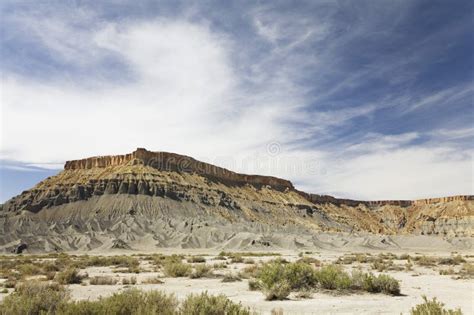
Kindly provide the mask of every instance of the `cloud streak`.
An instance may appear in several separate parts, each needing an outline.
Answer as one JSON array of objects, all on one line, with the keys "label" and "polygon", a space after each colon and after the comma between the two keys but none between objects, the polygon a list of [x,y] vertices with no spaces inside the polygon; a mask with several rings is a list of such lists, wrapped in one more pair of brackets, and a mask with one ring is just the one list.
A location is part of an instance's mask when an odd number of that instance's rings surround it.
[{"label": "cloud streak", "polygon": [[[10,10],[4,21],[2,76],[1,115],[1,159],[36,165],[43,163],[61,164],[66,160],[95,155],[128,153],[137,147],[182,153],[242,172],[281,176],[293,180],[297,186],[311,192],[330,193],[343,197],[375,199],[416,198],[472,192],[472,129],[468,119],[472,112],[473,87],[458,74],[447,74],[446,84],[441,87],[425,73],[449,59],[449,48],[436,50],[449,34],[463,34],[462,21],[455,25],[448,24],[410,36],[405,33],[407,26],[417,24],[410,18],[418,8],[409,1],[398,2],[383,10],[374,1],[362,2],[363,9],[355,9],[349,4],[334,5],[330,2],[321,1],[294,9],[278,5],[242,6],[234,14],[216,6],[215,11],[227,13],[212,15],[206,5],[185,6],[184,13],[159,13],[174,11],[165,4],[160,12],[145,5],[132,13],[119,11],[113,18],[107,17],[101,7],[91,5],[53,10],[34,5],[22,10]],[[274,155],[268,153],[268,145],[278,144],[278,153]],[[9,52],[29,48],[25,58]],[[37,65],[35,73],[28,65]]]}]

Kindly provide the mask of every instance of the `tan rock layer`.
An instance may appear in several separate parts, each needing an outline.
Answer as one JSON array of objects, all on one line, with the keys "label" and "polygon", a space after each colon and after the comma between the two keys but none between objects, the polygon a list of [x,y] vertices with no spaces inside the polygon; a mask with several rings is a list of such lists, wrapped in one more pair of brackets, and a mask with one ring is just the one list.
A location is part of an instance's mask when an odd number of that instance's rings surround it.
[{"label": "tan rock layer", "polygon": [[116,166],[135,162],[150,166],[161,171],[193,172],[209,178],[218,180],[224,183],[233,184],[248,184],[256,186],[261,186],[268,185],[277,190],[282,191],[286,189],[295,189],[290,181],[270,176],[250,175],[236,173],[229,170],[196,160],[187,156],[165,152],[152,152],[142,148],[139,148],[131,154],[112,156],[105,156],[93,157],[79,160],[67,161],[65,165],[65,170],[100,168],[105,168],[111,166]]}]

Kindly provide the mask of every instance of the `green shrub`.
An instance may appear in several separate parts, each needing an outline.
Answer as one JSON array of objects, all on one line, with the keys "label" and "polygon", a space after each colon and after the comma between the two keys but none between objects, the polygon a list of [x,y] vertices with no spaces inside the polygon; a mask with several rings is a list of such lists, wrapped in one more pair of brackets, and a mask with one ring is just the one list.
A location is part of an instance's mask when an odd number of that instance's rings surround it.
[{"label": "green shrub", "polygon": [[411,309],[410,314],[413,315],[463,315],[460,309],[453,310],[444,308],[444,303],[438,302],[436,298],[433,298],[433,300],[428,300],[426,296],[422,296],[424,303],[417,305]]},{"label": "green shrub", "polygon": [[156,314],[171,315],[177,313],[177,309],[178,303],[176,299],[173,295],[168,295],[159,291],[154,291],[144,292],[137,289],[130,289],[123,292],[115,294],[109,297],[100,299],[96,301],[82,301],[69,303],[60,308],[58,315],[69,315],[112,314],[129,315]]},{"label": "green shrub", "polygon": [[308,289],[315,286],[318,281],[315,270],[312,266],[306,263],[296,262],[297,263],[292,263],[285,265],[284,272],[284,277],[287,282],[290,286],[292,290]]},{"label": "green shrub", "polygon": [[250,291],[254,291],[261,290],[260,282],[258,280],[254,279],[250,279],[248,282],[249,289]]},{"label": "green shrub", "polygon": [[0,305],[0,314],[5,315],[20,315],[27,314],[31,315],[48,314],[53,314],[69,299],[69,292],[62,287],[56,284],[48,284],[44,282],[30,281],[18,285],[15,292],[5,297]]},{"label": "green shrub", "polygon": [[199,315],[203,314],[210,315],[221,315],[225,314],[240,315],[249,315],[250,313],[249,309],[244,307],[240,304],[234,303],[224,295],[212,296],[206,292],[196,295],[192,294],[187,297],[181,305],[180,310],[182,315]]},{"label": "green shrub", "polygon": [[164,272],[166,276],[173,277],[185,277],[191,274],[192,269],[191,265],[180,262],[169,262],[165,264],[164,268]]},{"label": "green shrub", "polygon": [[266,300],[281,300],[286,299],[291,292],[291,287],[287,282],[283,280],[275,283],[269,287],[264,287],[264,291],[266,296]]},{"label": "green shrub", "polygon": [[374,279],[373,283],[378,292],[381,292],[386,294],[395,295],[399,295],[400,293],[400,288],[399,281],[388,275],[381,274],[374,278]]},{"label": "green shrub", "polygon": [[55,280],[60,284],[64,284],[62,285],[69,284],[76,284],[80,283],[83,278],[80,274],[79,276],[79,272],[77,269],[73,268],[69,268],[64,271],[56,273]]},{"label": "green shrub", "polygon": [[325,289],[333,290],[337,289],[338,290],[347,289],[351,287],[352,282],[349,274],[344,271],[341,267],[334,265],[328,265],[322,267],[316,273],[316,278],[321,287]]}]

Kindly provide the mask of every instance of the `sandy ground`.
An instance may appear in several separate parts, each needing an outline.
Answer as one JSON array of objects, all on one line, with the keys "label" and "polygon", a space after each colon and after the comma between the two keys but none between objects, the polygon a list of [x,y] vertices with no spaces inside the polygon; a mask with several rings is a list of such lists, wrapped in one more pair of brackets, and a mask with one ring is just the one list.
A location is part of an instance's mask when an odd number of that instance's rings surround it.
[{"label": "sandy ground", "polygon": [[[152,271],[148,262],[142,261],[142,267],[150,270],[139,274],[113,273],[110,267],[95,267],[84,270],[91,277],[101,275],[128,278],[132,276],[137,276],[138,284],[133,286],[145,290],[161,290],[168,293],[173,293],[179,299],[183,299],[189,294],[207,291],[211,294],[224,294],[234,301],[239,302],[257,312],[263,314],[270,314],[272,310],[282,309],[284,314],[407,314],[412,307],[422,302],[421,296],[425,295],[430,298],[436,297],[450,308],[460,307],[464,314],[474,314],[474,280],[456,280],[448,275],[439,275],[438,271],[431,269],[414,265],[413,271],[383,271],[400,281],[402,296],[391,296],[380,294],[357,293],[353,294],[337,294],[320,292],[314,293],[310,299],[298,299],[292,294],[287,301],[265,301],[264,296],[261,292],[248,290],[248,279],[238,282],[224,283],[218,278],[207,279],[171,278],[162,278],[163,284],[140,284],[145,279],[158,276],[163,277],[161,273]],[[118,292],[132,286],[117,285],[70,285],[71,295],[74,300],[92,300]],[[331,262],[344,254],[340,252],[321,252],[308,255],[324,262]],[[212,265],[221,261],[212,260],[217,253],[206,253],[201,250],[189,251],[180,250],[175,252],[191,254],[206,254],[207,263]],[[229,268],[216,270],[219,274],[237,273],[247,265],[242,263],[228,265]],[[343,266],[349,271],[353,268],[361,268],[366,271],[370,270],[369,265],[356,263]],[[297,252],[284,251],[281,257],[291,261],[298,259]],[[256,261],[261,261],[271,259],[276,257],[250,257]],[[434,256],[449,256],[450,253],[430,252]],[[406,261],[396,260],[396,264],[404,265]],[[473,253],[460,252],[464,255]],[[166,255],[173,252],[167,250]],[[6,294],[0,294],[1,299]]]}]

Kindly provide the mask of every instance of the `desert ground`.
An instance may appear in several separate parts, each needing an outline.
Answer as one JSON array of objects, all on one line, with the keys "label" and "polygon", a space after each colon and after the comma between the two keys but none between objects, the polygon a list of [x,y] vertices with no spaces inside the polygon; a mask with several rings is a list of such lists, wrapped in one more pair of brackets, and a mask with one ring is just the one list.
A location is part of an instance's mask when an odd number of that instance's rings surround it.
[{"label": "desert ground", "polygon": [[[192,249],[180,249],[149,252],[136,252],[124,250],[115,250],[102,255],[79,253],[40,255],[1,255],[1,275],[0,286],[6,287],[0,295],[0,301],[14,292],[16,286],[23,282],[60,282],[68,289],[71,301],[96,300],[133,288],[145,291],[158,290],[175,296],[181,302],[190,294],[196,294],[207,291],[210,295],[222,294],[257,314],[409,314],[412,308],[423,302],[423,294],[430,300],[435,297],[449,309],[459,309],[465,314],[474,314],[474,252],[470,250],[455,252],[418,251],[414,252],[369,250],[361,252],[335,251],[300,251],[218,252],[214,250]],[[373,293],[350,287],[334,288],[324,287],[320,279],[318,285],[292,290],[287,297],[268,298],[268,290],[261,288],[249,289],[258,277],[259,267],[273,263],[279,265],[286,265],[297,262],[311,266],[315,271],[328,266],[334,266],[352,276],[355,272],[371,273],[376,277],[381,274],[385,274],[399,281],[399,293],[390,294],[386,292]],[[64,277],[64,273],[72,268],[77,272],[76,279]],[[298,281],[303,281],[303,275],[297,274]]]}]

